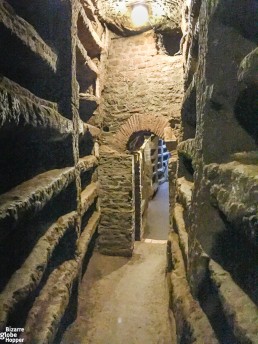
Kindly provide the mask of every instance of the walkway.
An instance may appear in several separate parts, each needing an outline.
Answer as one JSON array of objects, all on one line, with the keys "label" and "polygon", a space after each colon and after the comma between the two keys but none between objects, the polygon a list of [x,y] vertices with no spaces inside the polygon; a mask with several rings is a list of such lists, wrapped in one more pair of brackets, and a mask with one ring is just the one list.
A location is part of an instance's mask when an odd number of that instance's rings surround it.
[{"label": "walkway", "polygon": [[169,183],[165,182],[159,186],[159,188],[156,194],[153,199],[149,203],[147,217],[147,221],[145,238],[155,239],[162,240],[167,240],[168,236],[169,228]]},{"label": "walkway", "polygon": [[82,282],[79,298],[79,308],[77,320],[68,329],[63,337],[62,344],[171,344],[176,343],[176,337],[172,318],[170,318],[168,300],[168,290],[165,272],[166,264],[166,242],[168,235],[169,224],[168,183],[164,183],[160,187],[155,197],[149,204],[147,223],[148,227],[148,234],[143,242],[136,242],[133,257],[129,258],[104,256],[95,251],[92,257]]}]

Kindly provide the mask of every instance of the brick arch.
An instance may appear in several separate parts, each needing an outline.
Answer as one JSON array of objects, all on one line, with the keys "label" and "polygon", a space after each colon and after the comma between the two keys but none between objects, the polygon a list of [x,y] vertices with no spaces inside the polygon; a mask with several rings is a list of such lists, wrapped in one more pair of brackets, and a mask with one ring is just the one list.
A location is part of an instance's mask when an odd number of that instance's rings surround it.
[{"label": "brick arch", "polygon": [[115,149],[121,151],[127,151],[127,144],[132,134],[139,131],[149,131],[156,135],[165,141],[173,140],[174,137],[172,129],[169,124],[168,119],[163,116],[159,115],[143,115],[135,114],[130,117],[120,128],[114,136],[113,144]]}]

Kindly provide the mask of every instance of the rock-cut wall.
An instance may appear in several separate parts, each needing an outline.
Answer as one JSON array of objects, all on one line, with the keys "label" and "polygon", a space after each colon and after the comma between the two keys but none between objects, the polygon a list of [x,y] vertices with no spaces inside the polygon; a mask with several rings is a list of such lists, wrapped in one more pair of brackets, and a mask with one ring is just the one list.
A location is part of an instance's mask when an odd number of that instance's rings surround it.
[{"label": "rock-cut wall", "polygon": [[0,45],[5,48],[0,51],[0,253],[0,333],[5,332],[5,327],[24,328],[21,336],[25,343],[57,343],[63,331],[75,315],[79,282],[81,278],[83,263],[90,243],[95,237],[100,217],[98,200],[99,188],[97,177],[99,153],[96,140],[100,131],[94,125],[99,122],[99,96],[103,85],[102,78],[107,50],[108,32],[96,17],[94,8],[88,8],[84,1],[46,1],[8,0],[0,2]]},{"label": "rock-cut wall", "polygon": [[[257,117],[257,2],[252,0],[244,1],[228,1],[224,0],[210,1],[193,0],[184,17],[186,30],[182,49],[184,60],[184,83],[185,91],[182,109],[182,141],[178,144],[179,164],[177,187],[177,202],[175,207],[174,222],[175,236],[171,238],[172,256],[175,262],[171,278],[173,299],[172,304],[174,309],[181,312],[176,318],[181,338],[184,338],[184,326],[189,326],[194,329],[187,339],[191,342],[196,333],[199,342],[213,342],[197,332],[198,320],[194,315],[194,309],[198,309],[215,334],[219,343],[254,343],[258,342],[257,291],[257,234],[258,176]],[[183,278],[187,280],[191,291],[188,295],[188,300],[197,301],[192,310],[187,309],[186,302],[179,303],[181,292],[177,287],[178,279],[176,273],[180,268],[177,259],[181,256],[181,271]]]}]

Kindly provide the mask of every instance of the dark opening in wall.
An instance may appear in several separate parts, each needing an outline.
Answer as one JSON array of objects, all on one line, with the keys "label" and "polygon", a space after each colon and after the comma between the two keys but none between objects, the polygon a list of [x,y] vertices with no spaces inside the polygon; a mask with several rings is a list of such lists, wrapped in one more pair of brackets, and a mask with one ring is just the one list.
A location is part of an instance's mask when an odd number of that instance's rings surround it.
[{"label": "dark opening in wall", "polygon": [[183,140],[185,140],[190,138],[194,138],[196,133],[196,111],[197,113],[196,104],[196,90],[195,86],[190,85],[186,93],[184,101],[182,105],[181,115],[183,131]]},{"label": "dark opening in wall", "polygon": [[127,143],[127,149],[132,152],[135,151],[139,150],[140,148],[143,144],[145,140],[146,136],[150,136],[151,134],[151,132],[147,131],[140,131],[133,133],[129,139]]},{"label": "dark opening in wall", "polygon": [[6,192],[21,183],[39,174],[49,170],[61,168],[73,165],[72,137],[67,137],[62,140],[56,140],[48,141],[48,133],[43,131],[26,129],[17,129],[15,130],[7,130],[3,132],[0,138],[0,194]]},{"label": "dark opening in wall", "polygon": [[219,263],[223,268],[229,272],[234,280],[257,305],[258,303],[258,277],[257,264],[258,258],[257,247],[254,246],[254,243],[250,243],[244,232],[242,227],[238,228],[229,223],[225,215],[220,211],[220,215],[227,229],[217,235],[216,245],[214,247],[211,255],[213,259]]},{"label": "dark opening in wall", "polygon": [[103,129],[104,132],[109,132],[110,130],[108,126],[104,126]]},{"label": "dark opening in wall", "polygon": [[89,221],[93,214],[97,209],[97,200],[94,201],[94,202],[89,208],[86,213],[82,216],[82,220],[81,224],[82,232],[83,233]]},{"label": "dark opening in wall", "polygon": [[[0,283],[0,289],[1,291],[14,272],[21,266],[32,250],[38,240],[47,231],[50,226],[56,222],[59,217],[76,209],[76,187],[74,182],[50,201],[43,209],[43,210],[36,214],[31,212],[26,215],[13,230],[0,244],[0,258],[1,262],[0,271],[1,278]],[[10,227],[7,226],[0,229],[7,231],[6,233],[10,232]]]},{"label": "dark opening in wall", "polygon": [[235,105],[235,115],[238,122],[252,137],[255,141],[258,146],[258,100],[257,102],[258,96],[258,87],[254,85],[248,87],[240,93]]},{"label": "dark opening in wall", "polygon": [[200,286],[198,295],[198,299],[203,310],[207,316],[214,331],[221,344],[230,344],[228,343],[236,344],[240,344],[240,343],[235,336],[225,316],[222,303],[221,302],[216,289],[212,283],[209,274],[207,273]]},{"label": "dark opening in wall", "polygon": [[37,96],[41,98],[47,99],[55,102],[58,101],[58,96],[55,85],[56,80],[55,73],[47,62],[41,56],[36,54],[28,47],[14,34],[0,23],[0,38],[1,46],[5,49],[0,49],[0,73],[10,79],[16,82],[23,87],[26,88]]},{"label": "dark opening in wall", "polygon": [[[223,24],[233,27],[239,32],[246,38],[257,43],[258,41],[258,24],[257,26],[258,18],[258,4],[257,0],[225,0],[221,2],[220,14],[222,18]],[[230,8],[230,11],[225,11],[225,8]]]},{"label": "dark opening in wall", "polygon": [[96,182],[98,177],[97,176],[97,169],[96,167],[82,173],[81,176],[81,187],[83,191],[91,182]]},{"label": "dark opening in wall", "polygon": [[90,132],[87,132],[87,133],[83,135],[84,136],[80,138],[79,143],[79,152],[80,158],[84,157],[85,156],[91,155],[94,147],[94,143],[92,135],[91,136]]},{"label": "dark opening in wall", "polygon": [[56,34],[57,27],[53,24],[53,19],[56,15],[59,18],[58,22],[60,25],[60,19],[62,19],[62,14],[61,10],[63,5],[57,0],[46,1],[38,0],[30,1],[32,0],[5,0],[10,4],[17,14],[23,18],[35,28],[40,35],[46,42],[50,42]]},{"label": "dark opening in wall", "polygon": [[98,105],[96,101],[90,101],[92,100],[87,101],[83,101],[80,99],[79,111],[80,117],[83,121],[87,123],[94,115],[94,111],[97,109]]},{"label": "dark opening in wall", "polygon": [[187,180],[192,181],[193,181],[194,169],[192,163],[192,159],[185,156],[181,154],[180,153],[179,160],[179,169],[178,173],[179,177],[185,177]]},{"label": "dark opening in wall", "polygon": [[76,247],[76,241],[77,237],[76,232],[74,228],[69,228],[58,244],[53,253],[51,259],[47,268],[44,273],[43,277],[35,291],[32,292],[26,299],[19,303],[15,313],[11,315],[8,321],[8,326],[15,327],[24,327],[30,310],[36,297],[38,297],[40,292],[46,283],[51,273],[59,266],[66,261],[74,258],[74,254]]},{"label": "dark opening in wall", "polygon": [[174,56],[180,49],[180,41],[182,37],[182,33],[180,29],[179,31],[174,31],[169,33],[165,33],[161,35],[161,43],[166,54],[172,56]]}]

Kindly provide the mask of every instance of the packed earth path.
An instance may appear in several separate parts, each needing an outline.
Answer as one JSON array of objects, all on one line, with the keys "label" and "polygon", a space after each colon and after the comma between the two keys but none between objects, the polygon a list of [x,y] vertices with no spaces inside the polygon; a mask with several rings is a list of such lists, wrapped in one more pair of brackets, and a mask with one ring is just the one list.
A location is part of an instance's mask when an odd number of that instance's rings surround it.
[{"label": "packed earth path", "polygon": [[[77,320],[67,329],[61,344],[171,344],[176,343],[175,327],[173,325],[173,317],[169,310],[168,289],[166,277],[166,240],[150,240],[151,231],[147,239],[136,243],[132,258],[103,256],[97,252],[94,252],[82,281],[79,299],[79,307]],[[148,216],[152,216],[150,211]]]}]

